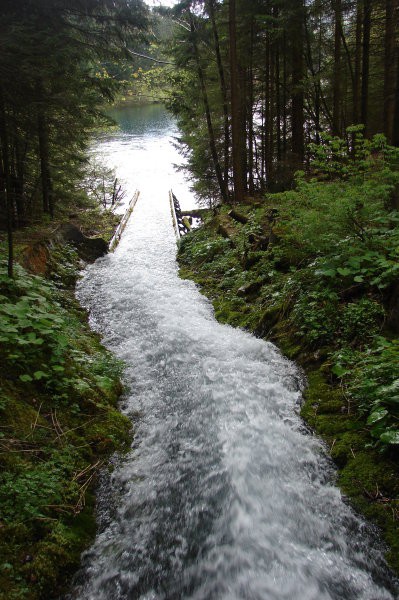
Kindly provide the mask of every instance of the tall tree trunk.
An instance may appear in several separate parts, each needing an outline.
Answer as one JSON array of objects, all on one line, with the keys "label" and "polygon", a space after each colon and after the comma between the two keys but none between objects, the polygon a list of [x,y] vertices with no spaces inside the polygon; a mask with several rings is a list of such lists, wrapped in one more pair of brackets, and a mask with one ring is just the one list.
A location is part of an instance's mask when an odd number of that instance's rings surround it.
[{"label": "tall tree trunk", "polygon": [[275,142],[274,117],[275,119],[275,42],[273,39],[270,45],[269,80],[269,121],[270,119],[269,128],[268,165],[269,165],[268,182],[268,187],[272,186],[275,177],[274,170]]},{"label": "tall tree trunk", "polygon": [[261,116],[260,131],[261,163],[261,167],[260,174],[262,190],[264,188],[264,184],[266,175],[266,115],[265,117],[266,109],[266,98],[265,83],[266,82],[262,81],[261,102]]},{"label": "tall tree trunk", "polygon": [[281,88],[280,75],[280,44],[277,39],[276,46],[275,66],[276,80],[276,154],[277,162],[280,162],[282,157],[281,132],[281,93],[280,86]]},{"label": "tall tree trunk", "polygon": [[365,134],[367,134],[368,123],[369,77],[370,49],[371,20],[372,8],[372,0],[363,0],[363,32],[362,55],[362,72],[361,95],[361,121],[365,127]]},{"label": "tall tree trunk", "polygon": [[4,189],[6,212],[7,235],[8,255],[8,277],[13,278],[14,253],[13,242],[13,217],[14,207],[12,199],[10,168],[10,155],[8,138],[7,121],[5,102],[3,92],[0,86],[0,143],[2,158],[2,169],[4,173]]},{"label": "tall tree trunk", "polygon": [[40,103],[38,111],[38,129],[39,149],[41,172],[42,195],[43,201],[43,210],[45,213],[49,213],[52,219],[54,216],[54,207],[51,174],[50,168],[49,149],[48,126],[43,107]]},{"label": "tall tree trunk", "polygon": [[250,40],[249,54],[248,85],[248,107],[247,111],[248,119],[248,190],[250,195],[253,196],[255,192],[254,177],[254,149],[255,145],[254,124],[254,116],[253,112],[254,108],[254,84],[253,61],[254,30],[253,18],[251,19]]},{"label": "tall tree trunk", "polygon": [[396,75],[395,101],[395,112],[393,122],[393,126],[392,145],[399,147],[399,55],[398,57],[399,52],[399,48],[397,46]]},{"label": "tall tree trunk", "polygon": [[25,164],[27,149],[27,144],[17,139],[15,142],[15,180],[14,184],[18,226],[23,226],[26,222],[26,217],[27,209],[24,194],[25,172]]},{"label": "tall tree trunk", "polygon": [[287,153],[287,87],[288,83],[287,64],[287,50],[288,52],[287,44],[287,40],[286,33],[284,30],[283,37],[283,46],[282,50],[283,58],[283,96],[282,100],[283,104],[283,129],[282,131],[283,145],[282,149],[284,158],[286,157]]},{"label": "tall tree trunk", "polygon": [[353,120],[354,124],[358,124],[360,121],[360,108],[361,86],[361,73],[362,51],[362,33],[363,11],[362,0],[357,0],[356,17],[355,51],[354,87],[353,90]]},{"label": "tall tree trunk", "polygon": [[333,0],[332,2],[334,13],[334,60],[333,83],[333,124],[332,133],[337,136],[341,135],[340,116],[341,108],[342,84],[341,80],[342,76],[341,67],[341,40],[342,18],[342,0]]},{"label": "tall tree trunk", "polygon": [[266,44],[265,65],[265,89],[266,95],[265,100],[266,104],[265,111],[265,157],[266,185],[268,189],[270,181],[271,171],[270,140],[271,134],[271,101],[270,97],[271,93],[270,74],[271,53],[270,52],[270,36],[267,32]]},{"label": "tall tree trunk", "polygon": [[231,88],[231,119],[232,141],[232,155],[234,198],[234,202],[242,202],[246,192],[246,182],[245,162],[242,157],[246,155],[246,139],[243,135],[243,131],[245,127],[245,121],[243,113],[243,109],[242,90],[240,84],[240,69],[238,61],[237,42],[236,0],[229,0],[229,52],[230,66]]},{"label": "tall tree trunk", "polygon": [[304,7],[303,0],[293,0],[292,4],[293,8],[291,19],[291,37],[292,73],[291,80],[292,84],[291,99],[292,112],[291,116],[292,136],[292,152],[295,167],[299,167],[303,164],[304,156],[304,93],[303,88],[304,66],[303,54],[304,42]]},{"label": "tall tree trunk", "polygon": [[215,15],[215,0],[207,0],[207,9],[210,17],[214,40],[214,44],[217,63],[220,86],[222,99],[223,111],[224,143],[224,161],[223,178],[225,183],[226,193],[228,196],[229,166],[230,136],[229,116],[228,97],[226,81],[220,47],[219,35]]},{"label": "tall tree trunk", "polygon": [[317,55],[317,70],[314,64],[309,28],[307,22],[305,24],[305,32],[307,56],[307,64],[312,76],[314,93],[314,131],[315,135],[314,140],[317,144],[320,142],[320,124],[321,102],[320,77],[321,65],[321,44],[322,46],[321,11],[317,2],[316,6],[319,12],[319,23]]},{"label": "tall tree trunk", "polygon": [[397,17],[399,0],[386,0],[385,6],[386,10],[385,39],[384,80],[384,132],[387,138],[388,143],[392,143],[393,137],[395,106],[396,70],[396,35],[398,16]]},{"label": "tall tree trunk", "polygon": [[208,132],[209,144],[212,160],[221,195],[224,202],[227,202],[227,194],[226,183],[223,178],[222,170],[220,164],[217,151],[215,134],[211,116],[209,101],[206,87],[204,74],[201,63],[198,49],[194,19],[192,13],[190,13],[190,25],[192,46],[197,68],[197,72],[200,84],[206,119]]}]

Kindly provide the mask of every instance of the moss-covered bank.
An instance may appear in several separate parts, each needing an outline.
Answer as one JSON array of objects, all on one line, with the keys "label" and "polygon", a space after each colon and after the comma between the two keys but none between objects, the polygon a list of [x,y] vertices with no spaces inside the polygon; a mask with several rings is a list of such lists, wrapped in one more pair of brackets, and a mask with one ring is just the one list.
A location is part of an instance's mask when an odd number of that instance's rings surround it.
[{"label": "moss-covered bank", "polygon": [[[34,600],[56,597],[78,565],[81,552],[91,541],[95,533],[94,486],[99,468],[106,464],[111,453],[129,447],[131,422],[118,411],[117,401],[122,389],[120,381],[121,365],[101,344],[98,336],[90,330],[85,312],[75,300],[73,291],[80,263],[75,249],[68,245],[47,244],[46,230],[35,228],[17,234],[19,260],[38,275],[16,266],[14,280],[6,276],[5,260],[0,260],[0,569],[0,599],[5,600],[21,599]],[[112,231],[115,218],[109,215],[100,219],[102,227],[98,232]],[[88,226],[85,233],[92,233]]]},{"label": "moss-covered bank", "polygon": [[379,526],[389,546],[388,561],[399,573],[399,515],[398,422],[399,343],[396,338],[398,251],[399,244],[398,213],[389,205],[398,179],[397,171],[376,168],[363,176],[321,183],[300,181],[295,191],[269,195],[260,201],[222,209],[208,215],[203,226],[181,240],[178,257],[181,277],[193,279],[213,302],[217,320],[247,329],[259,336],[274,341],[288,357],[297,361],[306,371],[308,383],[301,415],[325,441],[328,451],[338,466],[338,484],[356,508]]}]

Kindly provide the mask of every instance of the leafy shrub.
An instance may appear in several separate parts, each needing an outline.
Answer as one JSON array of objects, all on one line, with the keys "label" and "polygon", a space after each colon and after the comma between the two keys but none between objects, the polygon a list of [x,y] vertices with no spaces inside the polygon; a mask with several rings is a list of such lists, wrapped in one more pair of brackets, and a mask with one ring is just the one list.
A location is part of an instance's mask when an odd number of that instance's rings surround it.
[{"label": "leafy shrub", "polygon": [[399,340],[389,340],[381,336],[376,339],[374,344],[363,351],[355,351],[344,349],[336,352],[333,356],[333,372],[342,378],[352,399],[356,401],[359,409],[367,418],[367,423],[374,439],[383,444],[399,444]]},{"label": "leafy shrub", "polygon": [[[30,519],[41,518],[46,518],[54,506],[69,503],[73,501],[77,502],[79,487],[76,481],[72,480],[72,471],[73,463],[71,454],[61,454],[54,451],[52,458],[44,463],[40,463],[28,471],[12,472],[6,472],[0,475],[0,497],[1,517],[3,522],[9,524],[23,522]],[[66,473],[71,480],[67,487],[65,483]]]},{"label": "leafy shrub", "polygon": [[356,125],[347,128],[347,135],[344,139],[325,133],[321,133],[321,144],[312,143],[308,145],[313,173],[322,178],[344,178],[369,171],[374,168],[381,168],[386,164],[397,162],[399,155],[398,149],[388,145],[385,135],[379,134],[374,135],[372,139],[365,138],[363,134],[364,125]]},{"label": "leafy shrub", "polygon": [[121,372],[117,361],[109,354],[107,366],[101,353],[100,363],[96,365],[97,355],[80,349],[78,339],[74,339],[74,331],[77,327],[70,315],[59,303],[58,292],[54,285],[40,277],[27,274],[21,267],[16,266],[16,275],[12,281],[6,274],[4,265],[0,265],[0,359],[9,376],[22,382],[35,385],[61,398],[66,398],[77,389],[80,393],[92,386],[102,389],[110,387],[112,371]]},{"label": "leafy shrub", "polygon": [[337,317],[338,297],[337,293],[328,289],[318,289],[307,292],[302,292],[294,307],[292,314],[292,320],[310,344],[316,343],[322,345],[327,343],[333,340],[336,334],[337,324]]},{"label": "leafy shrub", "polygon": [[344,343],[349,343],[362,345],[364,341],[373,337],[381,328],[385,314],[385,312],[381,304],[368,298],[361,298],[359,301],[346,304],[341,309],[339,317],[338,334]]}]

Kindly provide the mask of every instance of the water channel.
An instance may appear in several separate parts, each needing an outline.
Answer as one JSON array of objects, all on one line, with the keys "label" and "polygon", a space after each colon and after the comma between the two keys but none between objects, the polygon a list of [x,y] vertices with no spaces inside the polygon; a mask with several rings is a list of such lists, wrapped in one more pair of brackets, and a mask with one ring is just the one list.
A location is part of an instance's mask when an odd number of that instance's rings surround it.
[{"label": "water channel", "polygon": [[168,202],[168,191],[171,187],[185,208],[195,205],[181,173],[176,172],[172,164],[180,159],[171,142],[177,133],[172,118],[159,106],[124,108],[114,114],[122,129],[99,141],[96,149],[125,181],[129,197],[137,187],[142,193],[117,250],[88,268],[77,292],[82,303],[89,308],[93,327],[100,331],[107,347],[126,362],[125,378],[130,390],[123,400],[123,411],[133,419],[135,434],[131,453],[115,460],[113,474],[103,476],[98,495],[99,532],[92,547],[82,556],[82,567],[69,598],[76,600],[188,600],[385,600],[397,598],[398,589],[383,560],[382,549],[372,529],[350,509],[333,483],[334,473],[322,444],[308,432],[298,416],[301,375],[296,366],[282,357],[273,345],[215,321],[211,306],[191,282],[180,280],[175,259],[176,246]]}]

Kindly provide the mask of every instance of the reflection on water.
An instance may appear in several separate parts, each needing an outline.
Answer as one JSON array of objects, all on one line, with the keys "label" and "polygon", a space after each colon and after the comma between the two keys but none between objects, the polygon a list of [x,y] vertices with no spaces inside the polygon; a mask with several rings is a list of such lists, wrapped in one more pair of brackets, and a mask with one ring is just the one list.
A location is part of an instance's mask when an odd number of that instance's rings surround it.
[{"label": "reflection on water", "polygon": [[172,117],[161,104],[150,104],[137,106],[133,105],[128,105],[116,108],[111,108],[108,112],[109,116],[118,124],[122,132],[138,137],[144,136],[147,137],[154,135],[159,137],[159,134],[164,135],[165,131],[174,131],[174,125]]},{"label": "reflection on water", "polygon": [[82,600],[242,600],[392,600],[398,591],[384,563],[378,539],[343,501],[339,492],[331,483],[331,466],[318,439],[306,434],[295,408],[300,398],[297,368],[278,354],[273,345],[215,321],[211,305],[190,282],[178,279],[175,258],[176,248],[167,198],[168,188],[179,186],[188,203],[193,202],[180,175],[174,173],[172,162],[178,158],[169,141],[176,132],[173,122],[160,107],[122,109],[124,130],[99,143],[98,149],[126,180],[131,195],[136,186],[143,191],[117,251],[89,266],[79,288],[79,298],[90,309],[93,326],[103,334],[105,344],[126,363],[126,381],[129,387],[123,403],[125,413],[133,417],[135,430],[134,446],[128,455],[116,460],[113,474],[104,478],[99,493],[99,533],[92,547],[86,552],[70,598]]},{"label": "reflection on water", "polygon": [[118,123],[120,129],[104,138],[94,149],[95,153],[104,157],[107,165],[116,169],[119,178],[124,181],[129,192],[127,200],[131,197],[131,190],[139,189],[142,195],[156,196],[158,202],[162,204],[167,201],[169,189],[173,189],[183,209],[195,208],[195,201],[189,189],[189,185],[181,172],[177,172],[174,165],[180,165],[182,160],[174,144],[178,132],[173,118],[161,104],[152,105],[124,106],[110,110],[108,115]]}]

